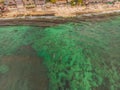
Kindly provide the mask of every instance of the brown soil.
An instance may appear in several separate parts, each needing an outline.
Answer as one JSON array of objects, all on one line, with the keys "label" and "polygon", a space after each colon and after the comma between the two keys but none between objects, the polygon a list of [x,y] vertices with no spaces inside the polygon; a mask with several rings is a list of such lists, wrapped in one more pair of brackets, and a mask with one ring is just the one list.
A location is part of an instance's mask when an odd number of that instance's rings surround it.
[{"label": "brown soil", "polygon": [[[47,70],[43,64],[42,61],[42,59],[38,58],[35,53],[30,46],[24,46],[19,49],[18,50],[15,55],[3,56],[1,60],[1,65],[5,65],[9,68],[7,72],[3,73],[0,73],[0,90],[48,90],[48,85]],[[32,53],[28,54],[29,50]]]}]

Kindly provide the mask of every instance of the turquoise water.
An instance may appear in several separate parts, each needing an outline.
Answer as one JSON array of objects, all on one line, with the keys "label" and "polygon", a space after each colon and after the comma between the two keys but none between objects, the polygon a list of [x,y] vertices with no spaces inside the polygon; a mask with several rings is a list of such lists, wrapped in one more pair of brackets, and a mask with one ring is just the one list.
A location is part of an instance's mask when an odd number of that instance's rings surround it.
[{"label": "turquoise water", "polygon": [[[47,76],[48,74],[49,82],[49,90],[120,90],[120,19],[119,17],[112,20],[103,21],[97,22],[92,22],[70,23],[58,25],[58,26],[42,28],[43,27],[27,26],[6,26],[0,27],[0,57],[14,55],[20,55],[18,54],[20,53],[16,54],[16,53],[21,46],[27,46],[29,45],[38,54],[36,55],[43,59],[43,63],[46,67],[48,71]],[[5,73],[11,69],[5,65],[1,65],[0,68],[0,73]],[[26,55],[23,50],[22,55]],[[22,90],[28,90],[23,88]],[[31,53],[29,50],[28,54]]]}]

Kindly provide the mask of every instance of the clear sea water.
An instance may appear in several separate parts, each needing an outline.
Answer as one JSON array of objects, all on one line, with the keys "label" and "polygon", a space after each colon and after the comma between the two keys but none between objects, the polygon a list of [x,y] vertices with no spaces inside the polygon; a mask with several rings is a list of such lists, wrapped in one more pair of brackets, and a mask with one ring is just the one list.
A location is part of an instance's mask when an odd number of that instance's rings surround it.
[{"label": "clear sea water", "polygon": [[0,29],[0,90],[120,90],[120,19],[118,16],[117,18],[108,20],[92,22],[82,22],[78,23],[70,22],[65,24],[61,24],[56,26],[48,27],[24,26],[1,26]]}]

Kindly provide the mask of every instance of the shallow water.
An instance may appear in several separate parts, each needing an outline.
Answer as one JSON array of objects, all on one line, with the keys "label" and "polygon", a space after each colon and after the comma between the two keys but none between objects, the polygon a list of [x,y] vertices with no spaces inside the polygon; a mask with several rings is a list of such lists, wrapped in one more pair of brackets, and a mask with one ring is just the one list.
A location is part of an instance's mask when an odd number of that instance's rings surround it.
[{"label": "shallow water", "polygon": [[92,22],[70,23],[64,24],[52,27],[45,28],[32,26],[6,26],[0,27],[0,90],[120,90],[120,33],[120,17],[110,20],[98,22]]}]

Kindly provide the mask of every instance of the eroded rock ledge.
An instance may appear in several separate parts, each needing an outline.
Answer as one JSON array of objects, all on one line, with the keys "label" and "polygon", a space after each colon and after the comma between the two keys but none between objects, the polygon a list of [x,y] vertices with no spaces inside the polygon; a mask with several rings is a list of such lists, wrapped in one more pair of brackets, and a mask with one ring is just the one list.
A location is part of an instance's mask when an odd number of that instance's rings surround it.
[{"label": "eroded rock ledge", "polygon": [[65,17],[67,18],[63,17],[49,16],[33,16],[19,17],[13,18],[15,17],[11,18],[0,18],[0,26],[16,25],[27,25],[40,26],[44,27],[53,26],[60,24],[66,23],[69,22],[75,22],[77,23],[83,21],[94,21],[92,22],[97,21],[99,21],[108,19],[115,18],[115,17],[120,15],[120,12],[115,11],[111,11],[111,12],[98,13],[94,13],[79,15],[79,13],[74,17]]}]

